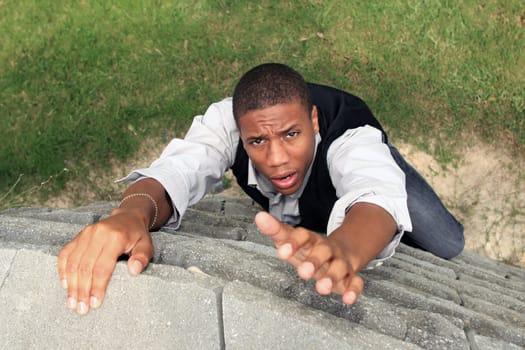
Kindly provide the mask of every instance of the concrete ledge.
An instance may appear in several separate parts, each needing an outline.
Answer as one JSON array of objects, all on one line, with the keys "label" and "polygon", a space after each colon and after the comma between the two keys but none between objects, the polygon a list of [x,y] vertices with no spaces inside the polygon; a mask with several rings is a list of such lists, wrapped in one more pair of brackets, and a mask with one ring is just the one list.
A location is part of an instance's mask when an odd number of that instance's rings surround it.
[{"label": "concrete ledge", "polygon": [[79,349],[103,348],[116,349],[133,347],[195,349],[297,349],[314,348],[323,349],[346,348],[369,349],[395,348],[456,349],[525,349],[525,271],[467,252],[448,262],[424,252],[401,245],[393,258],[379,268],[361,273],[366,281],[364,293],[354,307],[342,305],[338,296],[319,296],[311,283],[299,280],[293,268],[278,259],[270,242],[257,232],[252,220],[257,209],[249,200],[215,195],[207,198],[190,210],[185,223],[177,233],[168,227],[153,234],[156,253],[152,263],[142,275],[134,278],[128,274],[124,263],[119,263],[109,286],[107,297],[102,308],[82,317],[66,309],[66,293],[60,286],[56,270],[56,255],[59,249],[87,224],[105,215],[115,203],[99,203],[86,207],[67,209],[37,208],[11,209],[0,213],[0,345],[0,349],[74,348]]},{"label": "concrete ledge", "polygon": [[[196,277],[183,269],[171,266],[153,267],[156,275],[146,274],[136,278],[129,275],[124,264],[119,263],[112,278],[103,307],[82,317],[64,307],[66,294],[57,281],[56,257],[39,252],[23,250],[0,250],[1,261],[11,259],[9,273],[2,284],[0,292],[0,349],[65,349],[73,347],[77,349],[150,348],[172,348],[175,344],[182,349],[219,349],[222,337],[218,327],[217,296],[213,288],[203,286]],[[161,278],[162,274],[170,278]]]},{"label": "concrete ledge", "polygon": [[364,327],[351,323],[323,312],[305,307],[300,303],[277,297],[271,293],[241,282],[233,282],[226,286],[223,293],[224,307],[224,323],[226,348],[231,349],[342,349],[346,348],[361,349],[415,349],[420,347],[397,339],[373,332]]}]

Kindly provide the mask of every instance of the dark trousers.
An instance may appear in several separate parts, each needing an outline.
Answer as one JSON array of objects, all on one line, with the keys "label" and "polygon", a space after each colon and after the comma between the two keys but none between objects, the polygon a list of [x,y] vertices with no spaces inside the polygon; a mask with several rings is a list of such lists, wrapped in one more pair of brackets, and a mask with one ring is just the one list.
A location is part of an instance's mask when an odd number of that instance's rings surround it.
[{"label": "dark trousers", "polygon": [[405,232],[403,237],[402,242],[408,245],[419,248],[432,253],[437,256],[447,259],[453,258],[463,250],[465,242],[463,225],[457,221],[455,217],[448,211],[432,188],[416,170],[409,164],[404,159],[394,146],[390,145],[391,154],[406,176],[406,187],[408,198],[408,208],[412,223],[413,228],[412,232]]}]

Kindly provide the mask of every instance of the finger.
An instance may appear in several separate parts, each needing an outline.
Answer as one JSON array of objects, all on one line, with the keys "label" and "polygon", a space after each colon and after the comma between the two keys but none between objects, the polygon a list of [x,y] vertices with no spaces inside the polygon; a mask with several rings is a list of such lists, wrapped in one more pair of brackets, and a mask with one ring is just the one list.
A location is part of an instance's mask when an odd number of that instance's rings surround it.
[{"label": "finger", "polygon": [[300,227],[298,228],[291,228],[289,236],[286,240],[282,241],[278,244],[276,244],[277,248],[277,253],[280,259],[285,260],[289,260],[293,257],[297,264],[293,264],[296,266],[304,261],[309,256],[311,248],[313,244],[312,239],[312,232]]},{"label": "finger", "polygon": [[[76,278],[76,310],[78,314],[83,315],[87,313],[92,303],[97,306],[97,300],[93,299],[93,291],[92,291],[95,269],[99,275],[100,261],[105,263],[104,256],[109,252],[108,258],[115,262],[117,258],[123,251],[123,243],[120,241],[122,236],[109,231],[107,227],[99,223],[99,224],[90,227],[89,233],[83,236],[79,242],[79,246],[85,247],[81,258],[78,262]],[[106,266],[102,266],[102,270],[106,270]],[[108,249],[104,250],[105,247],[112,247]]]},{"label": "finger", "polygon": [[328,267],[322,276],[316,276],[317,281],[316,284],[316,289],[319,294],[326,295],[330,294],[334,292],[334,288],[339,282],[343,282],[345,278],[349,273],[348,264],[344,260],[340,259],[335,259],[328,264],[327,263]]},{"label": "finger", "polygon": [[[282,223],[274,217],[266,212],[258,212],[255,217],[255,222],[260,231],[271,238],[278,249],[277,253],[280,259],[284,260],[288,260],[295,254],[298,249],[297,243],[289,238],[291,238],[292,231],[297,230],[287,225]],[[302,240],[301,237],[296,237],[300,245]],[[293,264],[290,260],[289,262]]]},{"label": "finger", "polygon": [[136,275],[140,274],[149,263],[154,253],[154,248],[151,239],[151,237],[148,233],[147,237],[146,237],[138,241],[137,243],[130,253],[130,257],[128,260],[128,270],[132,275]]},{"label": "finger", "polygon": [[332,248],[328,245],[322,241],[315,245],[310,249],[309,254],[305,257],[305,261],[298,268],[298,273],[301,278],[305,279],[309,279],[314,277],[314,275],[318,274],[318,270],[327,262],[333,258],[333,253]]},{"label": "finger", "polygon": [[96,308],[100,307],[105,297],[108,284],[112,274],[115,268],[118,257],[121,255],[120,249],[110,245],[105,247],[98,258],[96,263],[93,268],[91,289],[90,294],[90,308]]},{"label": "finger", "polygon": [[346,288],[342,294],[342,299],[343,303],[348,304],[354,304],[357,300],[361,293],[364,287],[364,280],[358,275],[351,275],[347,277]]},{"label": "finger", "polygon": [[68,258],[65,270],[66,274],[66,282],[68,292],[67,295],[67,301],[66,305],[68,309],[72,309],[72,310],[76,309],[77,305],[77,274],[79,262],[80,258],[78,253],[72,252],[68,257]]},{"label": "finger", "polygon": [[93,267],[95,263],[97,257],[92,258],[89,254],[85,254],[79,263],[78,267],[77,280],[77,299],[76,310],[78,314],[82,315],[86,314],[89,310],[92,279],[92,275]]},{"label": "finger", "polygon": [[83,256],[88,245],[90,233],[92,228],[88,227],[80,232],[74,240],[74,245],[69,251],[69,247],[64,254],[67,254],[67,260],[65,263],[65,282],[62,283],[67,286],[68,293],[66,307],[73,310],[77,308],[78,294],[78,271],[82,257]]},{"label": "finger", "polygon": [[108,284],[112,274],[115,268],[118,257],[122,255],[125,251],[126,238],[115,231],[111,233],[104,229],[103,234],[107,241],[105,244],[97,244],[96,246],[101,248],[101,250],[92,269],[92,273],[91,288],[89,292],[89,304],[92,308],[96,308],[100,307],[105,297]]},{"label": "finger", "polygon": [[66,271],[66,267],[69,255],[76,247],[76,240],[73,240],[64,246],[60,251],[58,255],[58,259],[57,264],[59,279],[61,284],[64,289],[68,288]]},{"label": "finger", "polygon": [[288,225],[282,223],[270,214],[266,212],[258,212],[255,217],[255,222],[260,231],[264,234],[268,236],[277,244],[289,238],[292,228]]}]

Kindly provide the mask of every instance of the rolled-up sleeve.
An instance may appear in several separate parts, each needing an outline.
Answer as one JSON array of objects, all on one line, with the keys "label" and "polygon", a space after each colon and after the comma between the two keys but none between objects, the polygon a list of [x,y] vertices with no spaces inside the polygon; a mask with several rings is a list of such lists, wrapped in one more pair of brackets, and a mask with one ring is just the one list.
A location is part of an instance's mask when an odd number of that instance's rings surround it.
[{"label": "rolled-up sleeve", "polygon": [[133,182],[145,178],[152,178],[161,183],[170,197],[179,215],[174,215],[167,223],[178,227],[181,219],[188,207],[196,203],[221,179],[225,172],[233,163],[239,140],[239,133],[233,117],[232,110],[231,97],[222,101],[212,104],[203,115],[196,116],[184,139],[173,139],[163,151],[159,158],[152,163],[149,168],[137,169],[118,182]]},{"label": "rolled-up sleeve", "polygon": [[381,207],[389,213],[396,222],[397,232],[390,243],[385,247],[378,257],[369,263],[368,267],[376,266],[393,255],[404,231],[412,231],[412,226],[407,205],[407,196],[405,184],[405,175],[395,162],[390,153],[388,145],[383,142],[382,133],[376,128],[368,126],[348,130],[331,144],[327,154],[327,158],[331,179],[335,187],[338,199],[332,210],[327,228],[328,235],[341,225],[349,208],[356,203],[361,202],[372,203]]}]

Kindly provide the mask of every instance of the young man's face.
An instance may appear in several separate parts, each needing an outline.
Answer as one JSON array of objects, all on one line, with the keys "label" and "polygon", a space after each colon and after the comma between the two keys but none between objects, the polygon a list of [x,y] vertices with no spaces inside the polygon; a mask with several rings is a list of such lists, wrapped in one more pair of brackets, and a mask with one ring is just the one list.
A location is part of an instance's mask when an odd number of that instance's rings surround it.
[{"label": "young man's face", "polygon": [[244,147],[249,157],[258,171],[270,180],[277,191],[285,195],[290,195],[297,191],[301,186],[307,171],[313,159],[315,147],[315,135],[319,131],[316,106],[314,106],[311,113],[299,102],[295,101],[247,112],[238,119],[238,124]]}]

